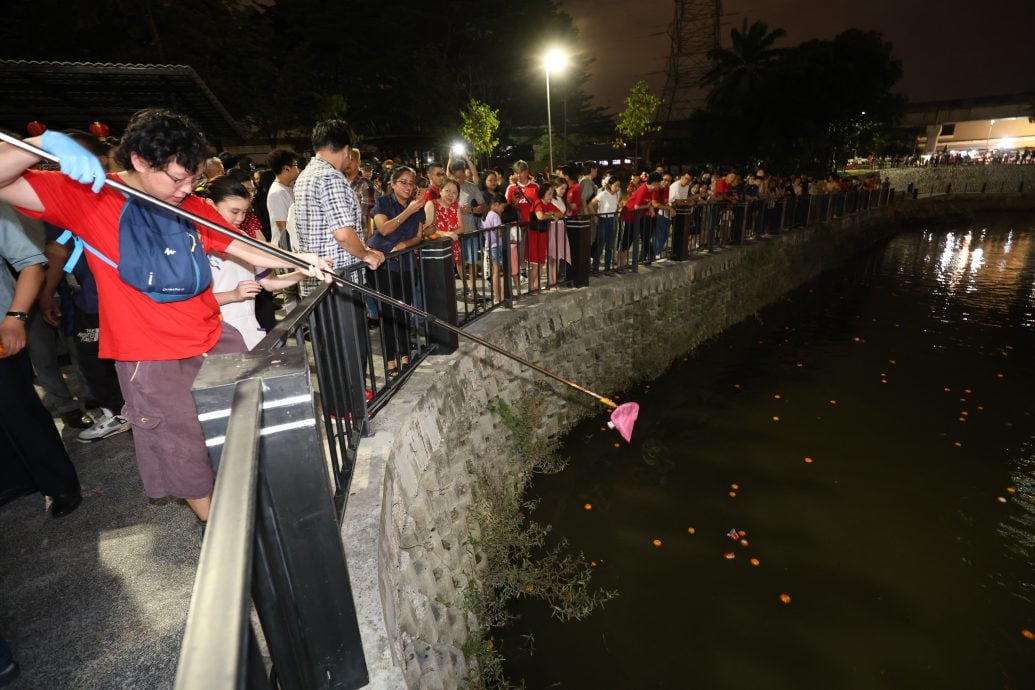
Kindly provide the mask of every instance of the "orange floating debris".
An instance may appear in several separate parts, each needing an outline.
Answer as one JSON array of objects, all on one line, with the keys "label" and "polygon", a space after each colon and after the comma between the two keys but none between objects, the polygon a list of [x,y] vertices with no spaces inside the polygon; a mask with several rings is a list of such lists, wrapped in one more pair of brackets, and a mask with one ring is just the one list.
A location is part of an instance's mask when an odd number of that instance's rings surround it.
[{"label": "orange floating debris", "polygon": [[960,400],[960,402],[966,402],[967,399],[962,397],[958,400]]},{"label": "orange floating debris", "polygon": [[780,417],[778,416],[773,416],[772,419],[774,422],[778,422],[780,419]]},{"label": "orange floating debris", "polygon": [[887,379],[882,378],[881,381],[882,384],[886,384],[888,382]]},{"label": "orange floating debris", "polygon": [[951,389],[949,387],[945,387],[943,388],[944,392],[951,392]]},{"label": "orange floating debris", "polygon": [[525,589],[526,592],[530,593],[534,592],[535,587],[531,584],[528,584]]},{"label": "orange floating debris", "polygon": [[977,410],[982,411],[984,410],[984,407],[982,405],[978,405],[977,408]]},{"label": "orange floating debris", "polygon": [[651,386],[649,385],[651,384],[645,384],[645,389],[649,390]]},{"label": "orange floating debris", "polygon": [[1035,640],[1035,633],[1028,629],[1021,629],[1021,635],[1026,639],[1031,640]]},{"label": "orange floating debris", "polygon": [[964,410],[965,411],[961,411],[961,416],[965,417],[969,416],[969,412]]},{"label": "orange floating debris", "polygon": [[996,498],[997,501],[1001,503],[1007,503],[1007,499],[1004,497],[1000,496]]},{"label": "orange floating debris", "polygon": [[1004,374],[1002,373],[997,373],[996,376],[998,379],[1002,379],[1004,378]]},{"label": "orange floating debris", "polygon": [[597,562],[595,561],[591,561],[591,567],[597,567]]},{"label": "orange floating debris", "polygon": [[803,461],[807,464],[812,464],[813,462],[813,458],[809,457],[805,457]]},{"label": "orange floating debris", "polygon": [[731,552],[728,552],[724,554],[724,558],[728,560],[732,560],[736,558],[735,553]]},{"label": "orange floating debris", "polygon": [[774,399],[781,399],[781,395],[779,394],[774,394]]},{"label": "orange floating debris", "polygon": [[779,600],[783,603],[785,604],[789,604],[792,600],[790,595],[785,593],[781,593],[779,596]]},{"label": "orange floating debris", "polygon": [[614,447],[617,448],[621,448],[620,443],[616,443],[618,442],[614,443]]},{"label": "orange floating debris", "polygon": [[739,490],[739,484],[734,483],[730,485],[730,488],[734,490]]},{"label": "orange floating debris", "polygon": [[737,383],[739,384],[734,384],[734,386],[732,386],[736,389],[740,389],[741,388],[741,384]]},{"label": "orange floating debris", "polygon": [[592,504],[590,503],[585,503],[584,506],[583,506],[586,511],[588,511],[592,509]]},{"label": "orange floating debris", "polygon": [[857,336],[852,338],[852,341],[857,343],[861,341],[861,338]]},{"label": "orange floating debris", "polygon": [[652,542],[653,546],[657,547],[661,547],[663,542],[659,539],[654,539]]},{"label": "orange floating debris", "polygon": [[742,539],[738,542],[742,547],[746,547],[749,545],[749,541],[746,539]]},{"label": "orange floating debris", "polygon": [[1006,491],[1010,494],[1014,494],[1016,493],[1016,489],[1013,487],[1007,487]]},{"label": "orange floating debris", "polygon": [[834,399],[830,400],[829,399],[829,404],[833,405],[837,405],[837,400],[832,400]]},{"label": "orange floating debris", "polygon": [[965,417],[960,417],[959,420],[961,422],[965,422],[967,421]]},{"label": "orange floating debris", "polygon": [[601,433],[602,432],[608,431],[607,430],[606,426],[602,426],[600,429]]},{"label": "orange floating debris", "polygon": [[747,534],[745,530],[738,530],[738,535],[741,537],[745,537],[746,535]]},{"label": "orange floating debris", "polygon": [[688,530],[688,534],[693,535],[696,533],[696,529],[693,527],[689,527]]},{"label": "orange floating debris", "polygon": [[889,359],[889,364],[895,365],[896,364],[897,364],[896,360],[892,359],[890,361]]},{"label": "orange floating debris", "polygon": [[735,491],[729,491],[728,493],[729,497],[734,498],[738,495],[737,494]]},{"label": "orange floating debris", "polygon": [[962,443],[958,441],[955,441],[954,444],[955,447],[962,447]]},{"label": "orange floating debris", "polygon": [[969,395],[970,394],[972,393],[972,390],[968,388],[969,389],[964,389],[964,393]]},{"label": "orange floating debris", "polygon": [[751,565],[756,567],[760,565],[760,560],[757,558],[751,558],[750,561]]},{"label": "orange floating debris", "polygon": [[796,367],[801,368],[805,365],[801,362],[797,362],[796,365]]}]

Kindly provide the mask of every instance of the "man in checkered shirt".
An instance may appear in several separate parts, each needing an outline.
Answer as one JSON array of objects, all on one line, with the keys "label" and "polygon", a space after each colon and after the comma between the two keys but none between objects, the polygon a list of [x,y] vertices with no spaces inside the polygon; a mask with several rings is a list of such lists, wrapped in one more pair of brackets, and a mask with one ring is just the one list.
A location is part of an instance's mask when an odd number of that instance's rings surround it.
[{"label": "man in checkered shirt", "polygon": [[[352,135],[349,125],[344,120],[324,120],[315,125],[312,135],[312,142],[315,155],[299,175],[294,186],[293,220],[300,246],[304,252],[315,252],[319,256],[331,258],[335,269],[351,280],[361,280],[362,272],[347,270],[362,263],[375,270],[384,260],[383,253],[365,247],[362,234],[356,231],[362,226],[359,204],[343,173],[350,160]],[[301,284],[303,297],[319,285],[318,280],[308,279]]]},{"label": "man in checkered shirt", "polygon": [[[315,155],[299,175],[294,186],[295,201],[291,213],[300,246],[332,260],[334,269],[351,281],[362,282],[364,273],[361,269],[363,262],[374,271],[385,261],[383,253],[366,247],[357,228],[362,228],[359,204],[343,172],[350,161],[352,133],[348,124],[341,120],[327,120],[317,123],[313,130],[312,141]],[[373,387],[373,372],[366,370],[369,335],[362,296],[353,289],[338,286],[330,288],[329,303],[337,313],[346,345],[345,362],[345,409],[337,408],[337,401],[324,401],[329,413],[341,417],[356,411],[362,419],[366,419],[364,389]],[[303,296],[308,295],[319,283],[307,279],[301,286]]]}]

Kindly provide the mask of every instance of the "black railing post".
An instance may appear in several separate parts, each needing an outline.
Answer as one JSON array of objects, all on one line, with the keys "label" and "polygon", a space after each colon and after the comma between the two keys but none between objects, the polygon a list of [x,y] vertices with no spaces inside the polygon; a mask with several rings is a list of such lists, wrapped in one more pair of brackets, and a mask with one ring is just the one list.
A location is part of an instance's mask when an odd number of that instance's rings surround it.
[{"label": "black railing post", "polygon": [[689,216],[690,208],[683,206],[675,207],[675,212],[673,220],[674,225],[672,235],[672,240],[673,244],[672,255],[673,259],[677,261],[683,261],[689,259]]},{"label": "black railing post", "polygon": [[[420,251],[421,265],[424,278],[424,290],[425,310],[441,320],[453,325],[458,325],[457,312],[455,273],[451,239],[424,242]],[[458,348],[458,335],[433,325],[429,329],[429,338],[431,343],[436,346],[437,354],[450,354]]]},{"label": "black railing post", "polygon": [[566,231],[568,236],[571,254],[574,287],[588,287],[591,265],[591,237],[590,216],[571,216],[566,222]]}]

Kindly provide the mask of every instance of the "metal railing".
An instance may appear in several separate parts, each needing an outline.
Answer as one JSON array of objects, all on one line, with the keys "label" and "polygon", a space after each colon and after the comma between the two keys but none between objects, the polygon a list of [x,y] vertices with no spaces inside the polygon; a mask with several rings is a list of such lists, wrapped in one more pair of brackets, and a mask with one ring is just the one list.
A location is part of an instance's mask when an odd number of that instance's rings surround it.
[{"label": "metal railing", "polygon": [[934,185],[924,188],[911,183],[907,186],[906,194],[914,199],[924,197],[940,196],[956,194],[1025,194],[1025,183],[1022,179],[1021,182],[1001,180],[997,183],[991,183],[985,179],[981,181],[966,181],[957,184],[949,183]]}]

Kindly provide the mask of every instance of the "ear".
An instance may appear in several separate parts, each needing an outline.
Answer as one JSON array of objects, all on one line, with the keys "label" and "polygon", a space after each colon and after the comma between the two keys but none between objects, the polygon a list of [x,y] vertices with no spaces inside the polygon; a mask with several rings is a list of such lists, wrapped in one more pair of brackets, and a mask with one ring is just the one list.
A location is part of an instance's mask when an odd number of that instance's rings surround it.
[{"label": "ear", "polygon": [[143,173],[150,169],[150,166],[135,152],[131,152],[130,157],[132,166],[135,172],[139,173]]},{"label": "ear", "polygon": [[216,208],[214,201],[210,198],[205,197],[204,200],[210,207],[215,208]]}]

